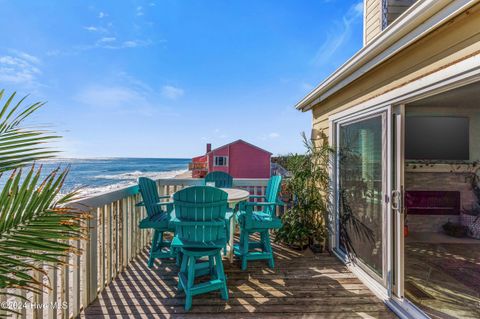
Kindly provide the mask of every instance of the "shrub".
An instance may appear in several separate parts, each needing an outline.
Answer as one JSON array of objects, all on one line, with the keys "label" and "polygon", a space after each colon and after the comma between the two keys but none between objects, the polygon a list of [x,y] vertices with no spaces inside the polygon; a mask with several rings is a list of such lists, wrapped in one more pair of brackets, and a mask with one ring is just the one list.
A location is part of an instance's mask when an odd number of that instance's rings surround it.
[{"label": "shrub", "polygon": [[293,200],[282,217],[283,227],[277,233],[276,240],[291,245],[303,248],[314,243],[320,243],[325,245],[328,237],[327,226],[328,214],[330,206],[329,202],[330,190],[329,167],[330,163],[331,149],[324,134],[317,140],[308,140],[304,132],[302,135],[306,150],[305,154],[290,154],[286,160],[286,168],[293,175],[285,181],[285,191],[291,195]]}]

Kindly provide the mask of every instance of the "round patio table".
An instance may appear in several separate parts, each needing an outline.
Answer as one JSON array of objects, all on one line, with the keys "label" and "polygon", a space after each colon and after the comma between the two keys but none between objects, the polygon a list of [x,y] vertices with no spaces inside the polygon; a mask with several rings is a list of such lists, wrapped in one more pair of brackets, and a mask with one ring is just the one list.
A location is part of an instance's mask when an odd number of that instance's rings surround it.
[{"label": "round patio table", "polygon": [[236,212],[236,205],[241,202],[247,201],[250,195],[248,191],[240,189],[232,188],[220,188],[228,194],[228,202],[229,206],[233,211],[233,215],[230,220],[230,237],[228,243],[229,248],[227,254],[227,256],[230,262],[233,262],[234,248],[234,235],[236,219],[235,216]]}]

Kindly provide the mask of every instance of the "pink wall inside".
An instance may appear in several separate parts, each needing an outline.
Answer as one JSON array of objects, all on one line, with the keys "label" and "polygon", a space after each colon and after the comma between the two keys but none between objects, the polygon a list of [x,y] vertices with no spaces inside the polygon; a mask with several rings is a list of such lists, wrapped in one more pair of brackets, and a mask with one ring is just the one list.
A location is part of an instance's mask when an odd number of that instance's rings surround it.
[{"label": "pink wall inside", "polygon": [[[270,178],[270,160],[271,154],[241,141],[214,151],[209,154],[209,171],[222,171],[230,174],[235,178]],[[229,167],[214,166],[214,156],[229,156]]]}]

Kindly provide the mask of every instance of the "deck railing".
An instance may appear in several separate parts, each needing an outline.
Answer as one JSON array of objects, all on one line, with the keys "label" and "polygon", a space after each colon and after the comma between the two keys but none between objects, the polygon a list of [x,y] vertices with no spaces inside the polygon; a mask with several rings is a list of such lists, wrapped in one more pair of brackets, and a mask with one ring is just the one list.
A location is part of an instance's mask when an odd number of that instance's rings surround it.
[{"label": "deck railing", "polygon": [[192,170],[208,170],[208,163],[204,162],[192,162],[190,163],[189,164],[189,168],[187,168],[191,171]]},{"label": "deck railing", "polygon": [[[82,256],[70,255],[65,266],[59,268],[52,265],[40,265],[49,275],[45,276],[40,272],[35,274],[38,279],[47,283],[52,288],[40,295],[27,294],[21,290],[14,291],[30,301],[26,303],[19,298],[10,301],[10,306],[20,313],[16,318],[76,318],[84,308],[94,301],[99,293],[122,271],[129,266],[130,262],[149,244],[151,230],[141,230],[137,227],[140,220],[147,216],[144,208],[134,205],[141,201],[138,186],[132,186],[89,197],[72,203],[76,207],[89,212],[92,216],[88,223],[87,240],[72,242],[83,250]],[[160,195],[169,195],[185,187],[204,184],[202,179],[159,179],[157,183]],[[234,179],[234,187],[245,189],[252,194],[264,195],[268,179]],[[282,214],[278,209],[277,214]]]}]

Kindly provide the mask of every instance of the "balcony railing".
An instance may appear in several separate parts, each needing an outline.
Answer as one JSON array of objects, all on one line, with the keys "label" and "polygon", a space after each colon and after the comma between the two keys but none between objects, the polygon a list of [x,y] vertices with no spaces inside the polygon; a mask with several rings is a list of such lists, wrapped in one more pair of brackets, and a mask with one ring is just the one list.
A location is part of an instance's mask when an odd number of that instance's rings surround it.
[{"label": "balcony railing", "polygon": [[191,171],[194,170],[208,170],[208,163],[204,162],[193,162],[189,163],[188,169]]},{"label": "balcony railing", "polygon": [[[20,313],[16,318],[74,318],[82,312],[113,279],[128,266],[133,259],[149,244],[151,232],[147,230],[140,230],[137,226],[140,220],[146,216],[145,209],[134,205],[141,201],[138,186],[131,186],[77,201],[73,205],[91,213],[92,218],[88,221],[87,239],[82,241],[75,241],[74,244],[81,248],[83,252],[82,256],[70,255],[65,266],[59,268],[52,265],[39,265],[48,273],[48,277],[39,272],[35,274],[38,280],[42,280],[52,288],[40,295],[34,295],[21,290],[11,291],[30,300],[27,304],[20,298],[8,300],[13,308]],[[161,179],[157,181],[159,193],[163,195],[169,195],[185,187],[204,184],[202,179]],[[268,179],[235,179],[233,186],[248,190],[251,194],[264,195]],[[277,215],[282,213],[279,208]]]}]

